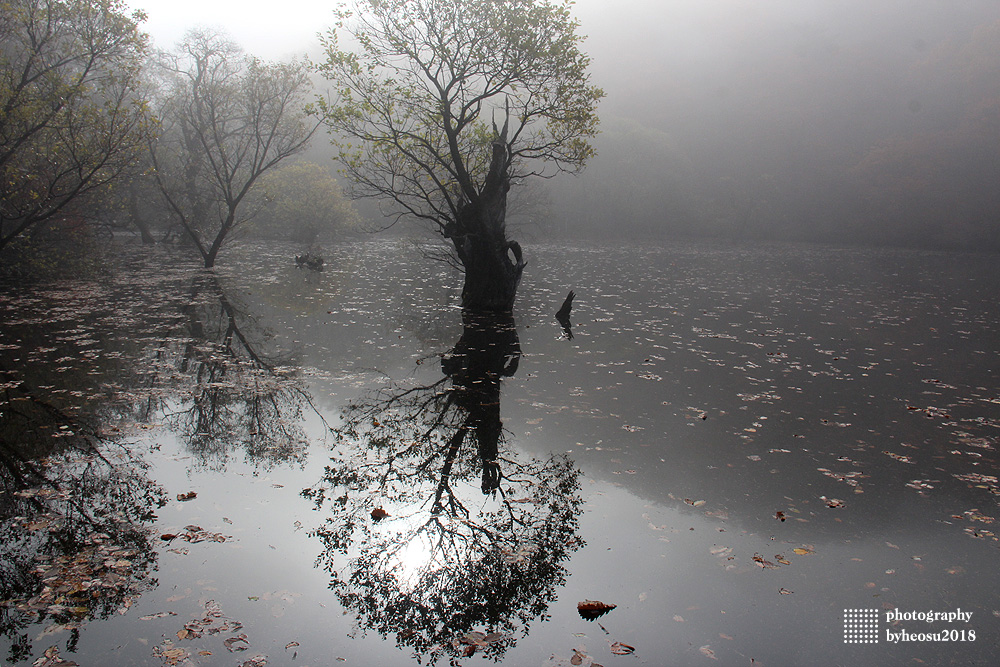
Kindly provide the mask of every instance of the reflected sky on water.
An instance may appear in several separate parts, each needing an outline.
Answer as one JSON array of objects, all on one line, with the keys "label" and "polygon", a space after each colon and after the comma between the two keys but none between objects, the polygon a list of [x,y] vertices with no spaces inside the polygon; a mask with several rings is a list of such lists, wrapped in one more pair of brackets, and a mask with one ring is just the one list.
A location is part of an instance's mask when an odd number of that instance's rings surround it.
[{"label": "reflected sky on water", "polygon": [[[415,664],[422,661],[540,665],[582,664],[764,664],[973,663],[995,654],[1000,621],[996,579],[997,447],[1000,406],[996,257],[915,251],[820,248],[814,246],[538,247],[532,250],[510,335],[477,335],[458,309],[460,279],[407,243],[382,241],[328,247],[325,272],[296,268],[293,247],[242,246],[212,275],[161,251],[126,253],[110,277],[3,291],[0,297],[5,485],[0,500],[5,541],[1,649],[27,665],[55,645],[61,657],[85,664],[234,664],[264,656],[269,664]],[[974,612],[967,626],[902,622],[891,631],[976,630],[976,642],[887,644],[883,620],[879,645],[845,645],[842,613],[849,608]],[[85,512],[71,505],[85,492],[120,499],[121,511]],[[594,622],[579,617],[576,604],[589,598],[618,606]],[[554,313],[572,288],[571,338]],[[447,534],[453,549],[434,552]]]}]

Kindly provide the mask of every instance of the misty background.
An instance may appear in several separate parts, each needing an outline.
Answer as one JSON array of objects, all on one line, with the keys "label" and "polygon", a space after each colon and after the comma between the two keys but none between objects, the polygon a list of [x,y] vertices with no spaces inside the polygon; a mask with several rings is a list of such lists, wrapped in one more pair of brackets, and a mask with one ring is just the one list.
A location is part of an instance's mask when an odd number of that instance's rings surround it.
[{"label": "misty background", "polygon": [[[608,234],[635,240],[665,240],[681,237],[875,244],[998,250],[1000,243],[1000,5],[993,0],[838,0],[695,1],[691,0],[580,0],[575,7],[592,61],[592,80],[608,93],[600,108],[602,133],[595,143],[599,154],[579,177],[565,176],[521,188],[515,209],[525,237],[598,237]],[[322,58],[315,34],[333,25],[332,4],[309,2],[192,3],[137,0],[130,5],[148,12],[146,27],[158,48],[168,48],[193,24],[222,27],[250,53],[267,59]],[[318,134],[305,160],[328,161],[327,140]],[[363,216],[378,217],[376,207],[360,206]]]}]

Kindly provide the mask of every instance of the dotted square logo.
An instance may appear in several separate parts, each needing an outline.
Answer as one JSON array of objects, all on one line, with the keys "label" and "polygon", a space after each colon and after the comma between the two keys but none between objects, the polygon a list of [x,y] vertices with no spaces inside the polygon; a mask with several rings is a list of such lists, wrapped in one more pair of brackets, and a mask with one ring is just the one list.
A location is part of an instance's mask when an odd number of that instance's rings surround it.
[{"label": "dotted square logo", "polygon": [[844,643],[879,643],[879,609],[844,609]]}]

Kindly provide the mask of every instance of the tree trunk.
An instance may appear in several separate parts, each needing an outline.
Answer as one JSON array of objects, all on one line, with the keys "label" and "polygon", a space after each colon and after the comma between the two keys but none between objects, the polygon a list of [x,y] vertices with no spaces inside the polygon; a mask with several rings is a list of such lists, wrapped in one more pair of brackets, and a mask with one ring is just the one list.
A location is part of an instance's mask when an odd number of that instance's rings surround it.
[{"label": "tree trunk", "polygon": [[462,295],[462,308],[471,312],[508,313],[512,311],[517,289],[525,265],[519,244],[507,238],[505,224],[507,195],[510,185],[505,137],[507,126],[494,143],[491,165],[482,190],[474,201],[464,203],[459,207],[455,230],[450,236],[465,270],[465,280]]},{"label": "tree trunk", "polygon": [[138,203],[138,194],[136,188],[132,187],[128,201],[128,205],[130,218],[133,223],[140,232],[143,245],[149,245],[155,244],[155,240],[149,227],[142,218]]}]

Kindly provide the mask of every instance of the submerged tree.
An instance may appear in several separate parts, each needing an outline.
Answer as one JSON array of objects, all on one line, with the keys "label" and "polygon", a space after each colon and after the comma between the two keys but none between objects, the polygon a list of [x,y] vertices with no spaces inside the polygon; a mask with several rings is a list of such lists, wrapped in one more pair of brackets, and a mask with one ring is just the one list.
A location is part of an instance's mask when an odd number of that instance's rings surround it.
[{"label": "submerged tree", "polygon": [[[533,176],[550,177],[561,171],[578,171],[594,153],[589,141],[597,132],[596,105],[604,93],[589,83],[588,58],[579,48],[583,38],[570,12],[571,0],[356,0],[350,7],[340,6],[338,24],[325,36],[326,59],[318,69],[333,83],[338,99],[318,105],[340,150],[339,156],[354,184],[353,195],[387,201],[395,220],[407,216],[427,222],[450,243],[464,269],[463,307],[481,311],[510,312],[525,263],[519,244],[508,238],[505,226],[507,195],[511,185]],[[358,45],[358,54],[343,49],[340,34]]]},{"label": "submerged tree", "polygon": [[139,76],[146,49],[146,37],[137,28],[143,14],[127,15],[125,5],[117,0],[13,0],[0,3],[0,249],[44,222],[62,220],[80,211],[72,209],[88,196],[102,191],[140,156],[151,127],[147,105],[139,90]]},{"label": "submerged tree", "polygon": [[160,113],[163,125],[161,136],[152,149],[156,180],[177,222],[197,247],[207,268],[213,268],[220,250],[232,231],[253,217],[247,211],[247,198],[258,178],[288,158],[304,150],[317,126],[308,124],[302,109],[310,84],[306,68],[299,63],[267,63],[246,56],[237,45],[216,32],[197,30],[190,31],[174,52],[163,57],[165,77]]}]

